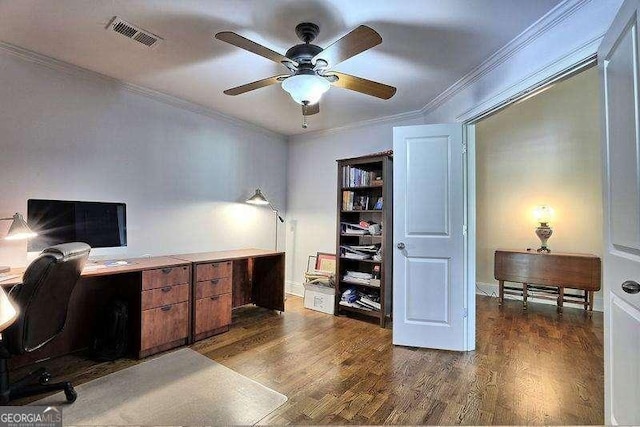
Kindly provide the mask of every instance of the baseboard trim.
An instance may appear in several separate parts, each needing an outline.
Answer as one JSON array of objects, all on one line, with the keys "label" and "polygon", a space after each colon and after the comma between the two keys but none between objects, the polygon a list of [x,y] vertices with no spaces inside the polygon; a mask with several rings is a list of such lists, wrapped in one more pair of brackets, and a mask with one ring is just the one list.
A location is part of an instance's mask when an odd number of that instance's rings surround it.
[{"label": "baseboard trim", "polygon": [[[499,290],[498,284],[490,283],[476,282],[476,294],[478,295],[493,296],[497,298]],[[597,292],[594,297],[594,311],[602,312],[604,305],[602,295]],[[556,305],[556,303],[550,300],[540,299],[534,299],[533,302],[551,305]],[[505,299],[510,299],[519,300],[518,296],[509,295],[505,295]],[[572,304],[571,305],[567,305],[567,307],[578,307]]]},{"label": "baseboard trim", "polygon": [[301,297],[305,296],[304,295],[304,286],[300,283],[299,283],[292,281],[285,281],[285,293]]}]

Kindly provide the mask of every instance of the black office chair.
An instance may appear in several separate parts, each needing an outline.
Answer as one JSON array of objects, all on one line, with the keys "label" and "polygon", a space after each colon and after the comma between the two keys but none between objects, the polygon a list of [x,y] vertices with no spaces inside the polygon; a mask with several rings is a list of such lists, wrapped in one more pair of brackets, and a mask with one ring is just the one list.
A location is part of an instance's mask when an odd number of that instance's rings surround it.
[{"label": "black office chair", "polygon": [[13,384],[9,384],[7,361],[12,355],[18,355],[37,350],[52,341],[63,329],[66,322],[69,300],[87,259],[91,248],[85,243],[68,243],[47,248],[29,265],[24,274],[23,283],[13,288],[9,294],[12,301],[17,306],[19,313],[17,320],[3,332],[0,344],[0,403],[5,404],[15,399],[52,391],[64,390],[67,402],[75,402],[77,394],[70,382],[50,383],[51,376],[44,367],[39,369]]}]

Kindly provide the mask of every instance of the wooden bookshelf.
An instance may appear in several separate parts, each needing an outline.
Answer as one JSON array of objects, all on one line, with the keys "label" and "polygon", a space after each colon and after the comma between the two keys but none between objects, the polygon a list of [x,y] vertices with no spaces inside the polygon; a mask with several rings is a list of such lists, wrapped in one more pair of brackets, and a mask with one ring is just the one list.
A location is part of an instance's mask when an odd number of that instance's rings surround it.
[{"label": "wooden bookshelf", "polygon": [[[391,153],[338,160],[337,208],[336,289],[335,315],[357,314],[378,320],[381,327],[385,327],[387,320],[391,319],[392,263],[392,200],[392,187],[393,161]],[[365,294],[378,296],[381,310],[348,306],[340,304],[342,293],[349,288],[353,288]],[[370,259],[361,260],[342,256],[341,245],[380,245],[383,256],[381,262]],[[357,224],[361,221],[373,222],[382,225],[382,235],[343,234],[341,223]],[[374,274],[374,269],[379,266],[380,286],[345,282],[343,278],[348,270]],[[382,209],[375,209],[375,203],[382,197]]]}]

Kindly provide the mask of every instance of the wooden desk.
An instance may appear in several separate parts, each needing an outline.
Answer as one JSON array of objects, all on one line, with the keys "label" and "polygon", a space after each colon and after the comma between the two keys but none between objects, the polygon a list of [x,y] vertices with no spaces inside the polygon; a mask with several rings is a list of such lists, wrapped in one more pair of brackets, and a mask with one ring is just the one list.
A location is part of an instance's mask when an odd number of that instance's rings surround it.
[{"label": "wooden desk", "polygon": [[[22,366],[43,359],[70,353],[90,346],[101,308],[114,297],[129,301],[130,340],[129,349],[136,357],[141,358],[228,330],[231,322],[231,307],[252,303],[270,309],[284,311],[284,253],[255,249],[234,251],[226,251],[130,259],[128,265],[105,267],[103,262],[88,262],[71,296],[65,329],[54,341],[41,349],[12,359],[11,368]],[[9,287],[22,283],[23,268],[11,270],[8,274],[17,274],[21,277],[0,282],[0,286]]]},{"label": "wooden desk", "polygon": [[[130,264],[119,266],[105,266],[104,262],[92,261],[88,261],[81,274],[81,278],[104,276],[109,276],[119,274],[137,272],[148,270],[184,265],[190,263],[174,257],[162,256],[156,257],[137,258],[124,260]],[[19,268],[13,268],[5,274],[20,276],[0,282],[0,286],[5,287],[11,287],[16,285],[22,283],[22,276],[26,268],[22,267]]]},{"label": "wooden desk", "polygon": [[191,262],[193,266],[192,284],[193,294],[192,308],[193,306],[192,332],[193,340],[196,341],[228,330],[231,323],[231,309],[251,303],[272,310],[284,311],[284,277],[285,253],[256,249],[245,250],[223,251],[174,255],[175,258]]},{"label": "wooden desk", "polygon": [[[601,282],[601,259],[595,255],[585,254],[557,253],[539,253],[534,251],[496,250],[494,261],[494,277],[499,283],[499,303],[502,304],[505,294],[523,296],[523,305],[526,310],[528,297],[556,300],[560,312],[564,302],[574,303],[583,305],[586,310],[593,311],[593,292],[600,290]],[[585,293],[581,295],[565,293],[565,288],[581,290]],[[517,288],[504,285],[504,281],[522,283],[522,288]],[[535,291],[535,295],[528,292]]]},{"label": "wooden desk", "polygon": [[[91,346],[95,331],[95,327],[107,302],[115,298],[127,301],[129,305],[129,325],[130,329],[128,349],[136,357],[140,358],[188,343],[190,339],[191,319],[191,307],[189,302],[191,298],[191,264],[186,261],[163,256],[149,258],[129,259],[127,265],[107,267],[103,263],[91,262],[87,263],[71,296],[64,330],[54,341],[40,349],[11,359],[10,363],[11,367],[22,366],[39,360],[70,353]],[[22,283],[22,277],[2,282],[3,287]],[[22,274],[25,268],[13,270],[8,274]]]}]

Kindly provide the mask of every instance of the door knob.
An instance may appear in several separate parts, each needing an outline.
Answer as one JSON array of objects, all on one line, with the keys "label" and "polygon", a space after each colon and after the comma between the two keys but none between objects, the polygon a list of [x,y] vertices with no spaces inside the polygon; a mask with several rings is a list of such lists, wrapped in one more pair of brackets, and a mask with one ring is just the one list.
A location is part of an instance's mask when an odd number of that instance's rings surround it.
[{"label": "door knob", "polygon": [[397,245],[397,248],[401,250],[405,249],[405,244],[403,242],[399,242]]},{"label": "door knob", "polygon": [[640,292],[640,284],[634,281],[630,280],[623,282],[622,285],[622,289],[627,293],[632,294],[636,294]]}]

